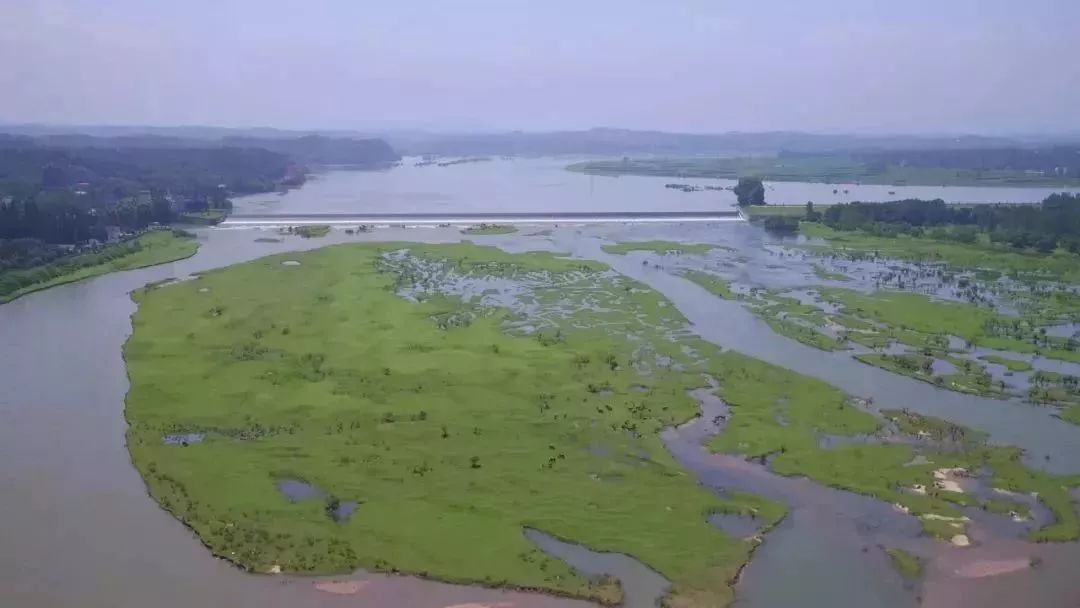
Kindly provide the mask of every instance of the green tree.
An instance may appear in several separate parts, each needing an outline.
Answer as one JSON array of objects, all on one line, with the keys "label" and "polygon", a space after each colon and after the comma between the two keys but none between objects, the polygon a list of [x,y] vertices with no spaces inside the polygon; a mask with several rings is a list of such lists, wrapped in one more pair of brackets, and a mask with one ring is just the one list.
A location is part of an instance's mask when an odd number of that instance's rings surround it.
[{"label": "green tree", "polygon": [[758,205],[765,205],[765,190],[761,178],[740,178],[733,191],[736,195],[739,206]]}]

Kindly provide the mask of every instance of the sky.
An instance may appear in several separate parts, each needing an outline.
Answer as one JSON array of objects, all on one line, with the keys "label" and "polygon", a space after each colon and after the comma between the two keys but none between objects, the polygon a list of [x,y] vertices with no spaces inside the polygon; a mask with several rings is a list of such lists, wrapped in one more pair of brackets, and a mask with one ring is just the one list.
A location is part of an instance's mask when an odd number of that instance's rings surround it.
[{"label": "sky", "polygon": [[457,0],[453,2],[409,0],[0,0],[0,123],[259,126],[300,129],[562,130],[602,126],[687,132],[795,130],[842,133],[928,133],[1047,134],[1080,132],[1080,0]]}]

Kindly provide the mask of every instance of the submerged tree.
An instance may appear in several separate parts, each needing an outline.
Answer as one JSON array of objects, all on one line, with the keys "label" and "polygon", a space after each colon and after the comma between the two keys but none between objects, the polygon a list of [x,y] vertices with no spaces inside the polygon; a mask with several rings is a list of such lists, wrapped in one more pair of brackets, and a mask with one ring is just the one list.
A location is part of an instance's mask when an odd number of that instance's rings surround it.
[{"label": "submerged tree", "polygon": [[737,185],[733,189],[738,201],[738,206],[759,205],[765,205],[765,191],[763,183],[760,178],[739,178]]}]

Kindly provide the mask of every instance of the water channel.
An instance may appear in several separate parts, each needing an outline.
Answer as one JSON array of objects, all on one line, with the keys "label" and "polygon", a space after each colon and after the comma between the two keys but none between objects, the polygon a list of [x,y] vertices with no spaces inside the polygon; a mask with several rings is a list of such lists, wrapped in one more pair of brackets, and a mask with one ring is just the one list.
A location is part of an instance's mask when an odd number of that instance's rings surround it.
[{"label": "water channel", "polygon": [[[220,229],[198,230],[201,249],[193,259],[111,275],[35,293],[0,307],[0,547],[0,606],[102,606],[399,606],[440,608],[457,605],[533,607],[583,606],[587,603],[524,593],[444,584],[407,577],[359,573],[348,577],[311,578],[246,574],[212,556],[184,526],[150,500],[124,446],[123,400],[128,385],[121,353],[135,307],[128,293],[144,284],[286,251],[313,248],[339,242],[376,241],[454,242],[464,237],[454,228],[382,228],[355,236],[336,229],[325,239],[282,238],[268,230]],[[931,559],[922,593],[924,605],[951,606],[1072,605],[1080,590],[1071,573],[1080,559],[1076,543],[1033,546],[1016,539],[985,538],[978,548],[936,547],[917,537],[917,523],[880,502],[769,473],[765,467],[705,453],[697,444],[710,431],[705,418],[664,435],[669,449],[708,486],[746,490],[782,500],[792,507],[792,515],[768,535],[736,586],[739,606],[778,606],[794,601],[803,606],[914,606],[917,596],[891,569],[879,545],[904,546]],[[469,238],[515,251],[546,248],[600,260],[664,293],[705,339],[828,381],[881,407],[907,407],[987,431],[993,440],[1026,448],[1031,465],[1058,471],[1080,471],[1080,430],[1027,405],[960,395],[807,347],[775,334],[738,304],[719,300],[681,277],[642,262],[643,255],[612,256],[599,249],[605,242],[659,238],[722,243],[764,267],[768,239],[759,228],[745,224],[561,227],[551,230],[524,230],[518,235]],[[730,193],[685,193],[663,189],[666,178],[603,178],[561,173],[563,161],[515,161],[459,165],[453,168],[407,167],[380,173],[329,173],[291,194],[248,197],[237,208],[267,212],[478,210],[631,210],[673,205],[685,210],[716,208]],[[974,559],[1006,561],[1039,556],[1042,566],[986,578],[963,575]],[[1003,199],[1029,200],[1031,192],[982,188]],[[705,412],[723,405],[699,394]]]}]

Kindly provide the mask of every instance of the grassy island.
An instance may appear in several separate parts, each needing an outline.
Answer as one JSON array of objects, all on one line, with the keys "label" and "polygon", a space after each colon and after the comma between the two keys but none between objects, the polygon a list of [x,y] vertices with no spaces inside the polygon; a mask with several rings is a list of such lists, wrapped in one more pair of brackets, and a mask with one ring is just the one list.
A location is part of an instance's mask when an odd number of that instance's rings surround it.
[{"label": "grassy island", "polygon": [[[522,530],[532,528],[594,549],[631,555],[672,581],[666,606],[700,608],[731,603],[733,580],[759,541],[729,536],[706,521],[711,513],[753,515],[765,533],[783,517],[786,508],[748,493],[717,494],[704,487],[665,450],[659,431],[698,415],[690,390],[717,382],[716,392],[732,409],[724,431],[709,441],[709,449],[753,459],[772,457],[771,469],[900,504],[923,519],[927,533],[946,538],[964,529],[956,496],[934,491],[920,496],[905,487],[932,486],[936,469],[957,467],[988,472],[996,487],[1038,493],[1057,520],[1032,535],[1041,540],[1075,539],[1080,531],[1068,492],[1080,479],[1028,471],[1011,448],[987,446],[981,437],[954,425],[904,412],[884,420],[829,384],[725,350],[683,332],[686,320],[658,293],[595,262],[563,259],[548,253],[511,254],[466,243],[457,245],[381,244],[350,245],[266,258],[202,275],[192,281],[141,290],[133,335],[124,348],[131,382],[126,408],[129,450],[154,499],[193,529],[214,553],[252,571],[347,572],[359,567],[421,574],[442,580],[535,589],[607,602],[619,602],[621,591],[607,579],[592,582],[529,542]],[[909,434],[943,433],[957,445],[860,443],[824,449],[819,437],[878,435],[892,425]],[[511,293],[524,305],[506,304]]]}]

